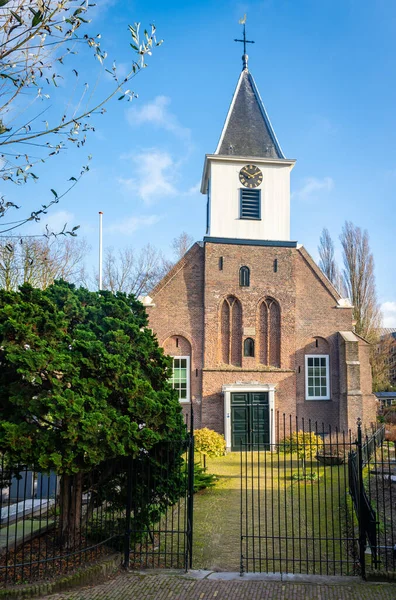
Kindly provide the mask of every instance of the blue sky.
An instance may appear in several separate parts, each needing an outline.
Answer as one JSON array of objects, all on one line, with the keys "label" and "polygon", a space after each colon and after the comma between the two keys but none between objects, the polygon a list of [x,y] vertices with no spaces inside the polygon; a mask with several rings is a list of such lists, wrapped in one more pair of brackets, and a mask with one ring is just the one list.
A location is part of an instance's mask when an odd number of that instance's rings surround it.
[{"label": "blue sky", "polygon": [[[106,115],[95,118],[96,129],[83,149],[71,149],[66,156],[54,158],[41,172],[38,187],[30,184],[29,197],[35,199],[56,184],[61,190],[65,180],[84,163],[87,153],[93,154],[91,171],[51,214],[50,223],[81,224],[81,236],[85,236],[93,249],[87,263],[96,264],[98,210],[104,211],[104,246],[121,247],[131,245],[138,249],[150,242],[168,254],[170,241],[183,230],[201,240],[205,230],[205,199],[198,191],[205,153],[214,152],[241,67],[242,46],[232,41],[242,33],[238,20],[246,12],[248,37],[256,42],[249,47],[249,65],[286,157],[298,159],[292,175],[291,225],[292,239],[299,240],[317,260],[317,246],[322,227],[327,226],[336,242],[345,219],[368,229],[375,259],[379,300],[384,306],[386,326],[396,326],[396,287],[394,249],[396,174],[396,2],[392,0],[359,1],[353,0],[271,0],[236,2],[223,0],[126,2],[98,0],[90,28],[102,34],[102,46],[108,51],[110,65],[114,58],[122,69],[130,62],[128,24],[138,20],[145,25],[154,22],[164,43],[149,59],[149,67],[135,79],[132,88],[140,97],[131,103],[112,101]],[[79,56],[79,70],[88,77],[91,71],[92,58]],[[105,75],[98,88],[108,84]],[[63,85],[66,90],[70,82],[66,78]]]}]

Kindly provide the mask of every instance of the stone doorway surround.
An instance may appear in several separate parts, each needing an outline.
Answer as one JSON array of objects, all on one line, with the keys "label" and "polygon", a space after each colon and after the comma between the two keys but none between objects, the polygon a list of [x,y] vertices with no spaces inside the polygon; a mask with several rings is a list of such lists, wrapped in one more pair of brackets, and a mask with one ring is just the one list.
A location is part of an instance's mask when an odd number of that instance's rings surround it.
[{"label": "stone doorway surround", "polygon": [[261,392],[268,392],[269,400],[270,428],[270,444],[275,444],[275,394],[276,388],[274,384],[251,383],[241,382],[242,383],[226,384],[222,386],[222,391],[224,395],[224,429],[227,451],[231,451],[231,394],[241,392],[252,392],[256,393]]}]

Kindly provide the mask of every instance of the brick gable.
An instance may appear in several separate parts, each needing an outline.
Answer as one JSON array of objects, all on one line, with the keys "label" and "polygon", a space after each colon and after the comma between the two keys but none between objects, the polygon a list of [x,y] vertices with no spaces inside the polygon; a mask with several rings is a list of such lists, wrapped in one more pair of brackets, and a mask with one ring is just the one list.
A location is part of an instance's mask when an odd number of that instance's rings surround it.
[{"label": "brick gable", "polygon": [[[339,332],[352,332],[352,307],[340,307],[340,295],[318,268],[304,248],[237,244],[213,243],[208,241],[203,245],[195,244],[151,293],[154,305],[148,308],[150,323],[166,351],[175,356],[191,351],[191,394],[196,424],[224,431],[224,397],[221,386],[239,382],[276,385],[275,409],[280,412],[324,423],[325,427],[353,427],[357,412],[368,422],[372,421],[375,413],[375,400],[371,393],[371,374],[369,366],[367,344],[356,338],[355,352],[359,358],[359,384],[361,403],[355,402],[353,410],[345,411],[345,402],[353,404],[352,395],[348,401],[347,361],[345,355],[345,340]],[[305,354],[329,354],[331,400],[314,400],[305,399]],[[262,304],[269,300],[276,303],[279,315],[272,318],[272,330]],[[255,357],[243,357],[243,342],[248,337],[255,341]],[[240,287],[239,272],[242,265],[250,268],[250,287]],[[263,344],[276,353],[278,358],[264,358]],[[234,318],[229,311],[230,298],[237,308]]]}]

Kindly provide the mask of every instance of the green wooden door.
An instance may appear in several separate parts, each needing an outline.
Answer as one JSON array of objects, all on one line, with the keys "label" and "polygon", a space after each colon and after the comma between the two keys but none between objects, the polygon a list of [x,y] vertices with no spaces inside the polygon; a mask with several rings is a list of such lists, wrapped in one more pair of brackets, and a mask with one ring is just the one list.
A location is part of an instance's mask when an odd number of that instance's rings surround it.
[{"label": "green wooden door", "polygon": [[269,449],[270,439],[269,406],[269,401],[268,392],[246,393],[231,393],[231,450],[238,450],[247,443],[251,448]]}]

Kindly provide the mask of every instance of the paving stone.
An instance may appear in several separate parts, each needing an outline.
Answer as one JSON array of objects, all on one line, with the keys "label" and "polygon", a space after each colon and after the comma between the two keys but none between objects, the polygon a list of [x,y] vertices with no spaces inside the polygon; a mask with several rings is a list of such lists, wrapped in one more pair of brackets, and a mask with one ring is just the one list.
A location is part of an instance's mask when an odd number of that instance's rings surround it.
[{"label": "paving stone", "polygon": [[369,583],[358,581],[352,577],[350,584],[347,579],[340,584],[324,580],[320,583],[303,583],[272,581],[262,581],[241,579],[235,580],[193,579],[187,576],[183,577],[175,575],[159,574],[133,574],[129,573],[120,575],[112,580],[97,586],[49,596],[46,600],[265,600],[316,600],[394,600],[396,596],[396,584],[388,583]]}]

